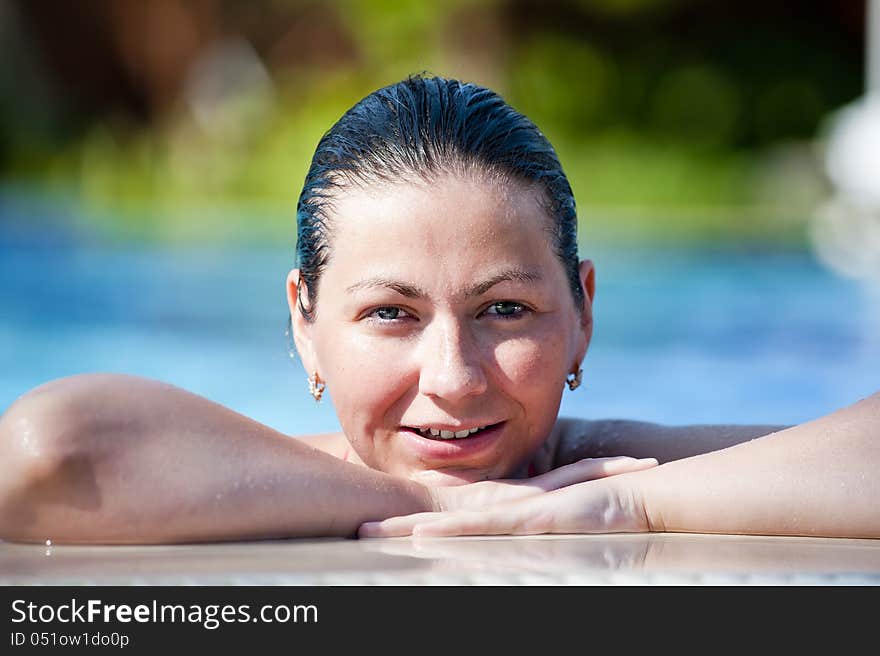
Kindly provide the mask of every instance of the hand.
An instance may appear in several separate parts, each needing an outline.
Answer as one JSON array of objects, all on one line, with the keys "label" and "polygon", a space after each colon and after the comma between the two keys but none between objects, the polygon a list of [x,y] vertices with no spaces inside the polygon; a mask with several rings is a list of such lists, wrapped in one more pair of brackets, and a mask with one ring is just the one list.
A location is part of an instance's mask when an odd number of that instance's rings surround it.
[{"label": "hand", "polygon": [[482,510],[502,502],[517,500],[583,482],[649,468],[657,465],[657,460],[653,458],[639,459],[623,456],[599,458],[587,458],[528,479],[505,479],[479,482],[459,486],[429,487],[436,511],[473,510]]},{"label": "hand", "polygon": [[[619,482],[615,476],[656,466],[657,460],[620,457],[583,460],[526,481],[500,481],[476,483],[454,488],[437,488],[435,492],[446,496],[445,503],[451,501],[460,505],[444,506],[437,512],[418,513],[362,524],[359,530],[359,537],[387,537],[407,535],[433,536],[562,533],[606,532],[639,532],[649,530],[640,496]],[[604,482],[593,479],[607,478]]]}]

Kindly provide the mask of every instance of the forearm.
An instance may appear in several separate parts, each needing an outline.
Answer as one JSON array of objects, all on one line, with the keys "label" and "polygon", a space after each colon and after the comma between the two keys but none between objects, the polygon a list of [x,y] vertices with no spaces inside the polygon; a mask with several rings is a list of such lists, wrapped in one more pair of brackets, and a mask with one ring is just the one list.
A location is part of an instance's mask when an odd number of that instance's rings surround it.
[{"label": "forearm", "polygon": [[[160,383],[125,377],[94,377],[81,381],[88,389],[49,389],[45,394],[73,393],[76,402],[30,400],[23,408],[12,406],[0,423],[0,429],[10,468],[18,467],[30,473],[24,477],[11,476],[11,468],[0,484],[0,529],[5,540],[110,543],[174,542],[306,536],[353,536],[361,522],[430,509],[430,500],[423,486],[341,461],[202,398]],[[53,408],[63,416],[34,418],[28,414]],[[34,426],[51,436],[38,436]]]},{"label": "forearm", "polygon": [[651,529],[658,531],[863,537],[880,537],[880,395],[876,395],[819,419],[719,451],[681,460],[635,475]]}]

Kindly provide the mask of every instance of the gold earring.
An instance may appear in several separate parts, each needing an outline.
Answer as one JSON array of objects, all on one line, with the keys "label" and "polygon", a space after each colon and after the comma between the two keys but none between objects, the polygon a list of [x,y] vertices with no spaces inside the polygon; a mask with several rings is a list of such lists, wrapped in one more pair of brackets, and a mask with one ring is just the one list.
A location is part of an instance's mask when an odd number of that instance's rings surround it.
[{"label": "gold earring", "polygon": [[569,389],[573,391],[581,385],[583,370],[579,365],[577,371],[578,372],[569,374],[566,380]]},{"label": "gold earring", "polygon": [[320,402],[325,388],[325,383],[321,381],[316,370],[308,379],[309,391],[314,398],[316,402]]}]

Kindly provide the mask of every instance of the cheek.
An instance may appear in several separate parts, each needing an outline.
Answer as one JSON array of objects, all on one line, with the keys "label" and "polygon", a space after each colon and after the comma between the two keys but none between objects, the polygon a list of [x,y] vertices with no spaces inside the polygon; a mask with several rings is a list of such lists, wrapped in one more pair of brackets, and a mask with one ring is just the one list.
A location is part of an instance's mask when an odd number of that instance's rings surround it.
[{"label": "cheek", "polygon": [[346,432],[358,433],[366,429],[381,425],[388,411],[406,391],[409,383],[403,363],[408,359],[401,355],[399,344],[393,349],[380,340],[368,339],[355,331],[337,333],[333,340],[321,345],[321,364],[324,369],[323,376],[333,399],[337,414]]},{"label": "cheek", "polygon": [[508,341],[498,346],[495,353],[507,396],[514,400],[521,409],[524,422],[521,449],[528,451],[536,447],[545,440],[556,420],[562,395],[568,348],[566,341],[557,335],[554,340],[549,334],[546,339],[533,338]]},{"label": "cheek", "polygon": [[560,335],[545,335],[506,341],[495,347],[495,359],[506,380],[520,390],[555,390],[555,385],[549,383],[558,379],[561,386],[567,351],[567,343]]}]

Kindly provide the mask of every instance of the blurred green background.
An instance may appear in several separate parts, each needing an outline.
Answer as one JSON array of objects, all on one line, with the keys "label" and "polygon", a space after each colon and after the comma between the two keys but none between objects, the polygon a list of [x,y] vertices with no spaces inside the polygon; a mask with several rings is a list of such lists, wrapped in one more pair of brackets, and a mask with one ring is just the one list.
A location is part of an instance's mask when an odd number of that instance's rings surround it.
[{"label": "blurred green background", "polygon": [[[831,112],[864,93],[864,2],[726,2],[711,0],[453,0],[444,3],[409,0],[268,0],[249,2],[210,0],[86,0],[64,3],[41,0],[0,1],[0,196],[7,202],[62,206],[68,227],[112,238],[183,242],[295,242],[295,203],[317,139],[348,107],[373,89],[422,71],[492,86],[542,128],[557,148],[576,194],[583,239],[673,241],[699,240],[804,242],[807,218],[829,192],[821,161],[823,123]],[[32,212],[34,227],[49,212]]]}]

